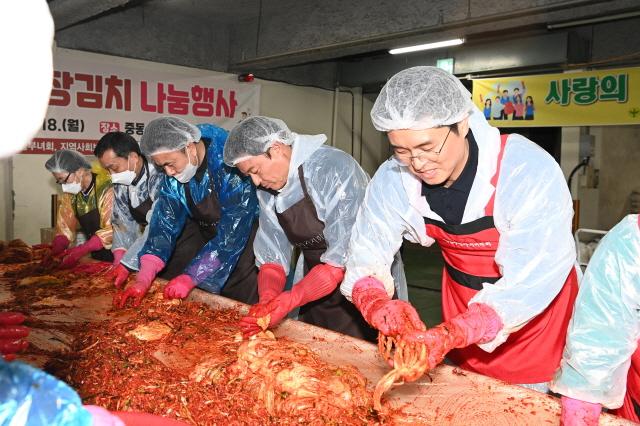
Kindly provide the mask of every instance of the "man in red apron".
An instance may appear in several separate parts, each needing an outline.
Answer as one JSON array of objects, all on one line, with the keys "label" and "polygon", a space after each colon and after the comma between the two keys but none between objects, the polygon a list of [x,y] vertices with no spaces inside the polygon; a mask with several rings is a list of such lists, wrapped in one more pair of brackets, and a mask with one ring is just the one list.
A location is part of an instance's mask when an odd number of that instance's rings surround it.
[{"label": "man in red apron", "polygon": [[[354,226],[342,292],[352,300],[370,324],[386,335],[404,334],[406,339],[424,342],[429,346],[429,367],[433,368],[447,355],[461,367],[515,384],[526,384],[543,391],[559,364],[577,287],[574,241],[571,234],[572,202],[561,170],[553,158],[532,142],[519,135],[502,135],[488,124],[482,113],[471,103],[471,95],[454,75],[433,67],[415,67],[400,72],[389,80],[378,97],[371,113],[374,127],[387,133],[395,155],[381,166],[372,180]],[[442,249],[445,265],[442,282],[443,324],[426,331],[413,307],[407,303],[391,300],[389,268],[393,253],[401,246],[403,237],[426,247],[436,242]]]},{"label": "man in red apron", "polygon": [[602,406],[611,409],[613,413],[636,422],[640,422],[640,351],[637,346],[640,335],[640,318],[638,314],[640,307],[640,215],[629,215],[614,227],[600,242],[586,269],[575,305],[575,312],[569,327],[566,346],[560,367],[551,385],[551,389],[562,395],[562,422],[566,425],[597,425]]},{"label": "man in red apron", "polygon": [[[257,187],[260,206],[260,224],[254,245],[254,250],[260,271],[258,278],[259,303],[253,306],[248,316],[244,317],[240,324],[245,336],[258,332],[257,319],[269,315],[271,327],[277,325],[291,311],[300,306],[299,317],[305,322],[363,339],[375,339],[375,331],[367,325],[358,311],[339,291],[339,285],[342,280],[349,238],[354,220],[365,193],[368,177],[355,160],[344,152],[325,145],[326,135],[301,135],[293,133],[282,120],[256,116],[245,119],[231,131],[224,152],[225,162],[251,177]],[[294,246],[301,250],[297,281],[289,292],[284,290]]]}]

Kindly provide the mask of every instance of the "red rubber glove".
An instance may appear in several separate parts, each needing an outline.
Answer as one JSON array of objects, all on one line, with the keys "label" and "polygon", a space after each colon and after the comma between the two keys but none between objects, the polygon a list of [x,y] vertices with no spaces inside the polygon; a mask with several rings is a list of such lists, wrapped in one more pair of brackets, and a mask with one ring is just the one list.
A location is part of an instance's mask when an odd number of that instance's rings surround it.
[{"label": "red rubber glove", "polygon": [[239,325],[245,337],[255,334],[261,330],[257,323],[257,319],[265,316],[270,315],[269,327],[273,327],[283,320],[289,312],[295,308],[319,299],[332,293],[344,277],[344,271],[341,267],[336,267],[326,264],[319,264],[312,268],[306,276],[289,291],[283,292],[270,301],[265,303],[259,303],[255,305],[250,309],[249,314],[241,319]]},{"label": "red rubber glove", "polygon": [[369,324],[385,335],[390,336],[395,336],[410,330],[426,330],[426,326],[421,320],[415,308],[408,302],[400,300],[392,300],[388,295],[382,283],[374,277],[365,277],[357,281],[354,285],[352,292],[352,300],[355,305]]},{"label": "red rubber glove", "polygon": [[503,324],[497,313],[488,305],[480,303],[474,303],[469,306],[468,310],[458,315],[452,319],[426,331],[413,331],[402,336],[405,340],[427,344],[429,371],[443,361],[444,357],[451,349],[465,347],[475,343],[485,343],[491,341],[502,328]]},{"label": "red rubber glove", "polygon": [[51,255],[54,256],[60,255],[63,251],[67,249],[70,243],[69,239],[63,235],[56,235],[53,240],[51,246]]},{"label": "red rubber glove", "polygon": [[112,250],[113,258],[114,256],[113,263],[114,266],[119,265],[122,258],[126,253],[126,249],[120,248]]},{"label": "red rubber glove", "polygon": [[122,264],[118,264],[110,273],[114,280],[114,284],[117,289],[120,289],[126,282],[130,274],[129,270],[124,266]]},{"label": "red rubber glove", "polygon": [[95,234],[85,243],[70,249],[66,253],[64,258],[60,266],[60,269],[67,269],[72,267],[76,265],[81,258],[90,253],[99,250],[103,248],[102,241]]},{"label": "red rubber glove", "polygon": [[10,361],[15,359],[15,354],[20,351],[26,349],[28,343],[25,339],[29,334],[29,328],[21,325],[26,318],[23,314],[15,312],[0,312],[0,354],[3,355],[5,360]]},{"label": "red rubber glove", "polygon": [[165,287],[163,293],[165,299],[183,299],[187,297],[191,291],[196,285],[190,276],[186,274],[181,274],[169,281],[169,282]]},{"label": "red rubber glove", "polygon": [[273,263],[266,263],[261,266],[258,274],[257,281],[259,299],[259,303],[266,303],[272,300],[277,296],[282,293],[286,283],[286,275],[284,269],[281,265]]},{"label": "red rubber glove", "polygon": [[163,269],[165,265],[164,261],[154,255],[147,254],[140,257],[140,269],[136,276],[136,282],[128,287],[122,292],[118,292],[114,297],[114,307],[123,308],[126,304],[128,299],[132,298],[132,306],[136,307],[140,306],[142,300],[149,289],[157,274]]},{"label": "red rubber glove", "polygon": [[568,426],[597,426],[599,423],[599,417],[602,409],[601,404],[587,402],[570,398],[562,395],[561,400],[562,407],[561,420],[561,425]]}]

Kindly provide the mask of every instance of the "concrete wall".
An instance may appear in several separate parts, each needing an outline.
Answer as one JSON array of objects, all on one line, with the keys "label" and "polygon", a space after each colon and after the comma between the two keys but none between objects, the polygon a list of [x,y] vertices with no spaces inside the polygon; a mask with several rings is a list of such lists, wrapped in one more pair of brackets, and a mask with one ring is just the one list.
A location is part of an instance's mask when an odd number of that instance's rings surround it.
[{"label": "concrete wall", "polygon": [[12,205],[12,178],[12,159],[0,159],[0,240],[5,240],[12,239],[12,233],[13,229],[11,225],[12,221],[12,214],[13,210]]},{"label": "concrete wall", "polygon": [[627,214],[629,214],[629,197],[632,191],[640,191],[640,126],[611,126],[594,129],[592,133],[596,135],[596,144],[600,146],[599,175],[599,208],[598,223],[601,229],[610,229]]},{"label": "concrete wall", "polygon": [[[631,211],[630,194],[634,191],[640,192],[640,126],[600,126],[600,127],[581,128],[595,138],[594,149],[589,168],[583,170],[574,175],[572,187],[573,199],[580,199],[580,228],[586,228],[608,230]],[[579,142],[581,127],[567,127],[562,130],[562,154],[561,165],[566,178],[579,161]]]}]

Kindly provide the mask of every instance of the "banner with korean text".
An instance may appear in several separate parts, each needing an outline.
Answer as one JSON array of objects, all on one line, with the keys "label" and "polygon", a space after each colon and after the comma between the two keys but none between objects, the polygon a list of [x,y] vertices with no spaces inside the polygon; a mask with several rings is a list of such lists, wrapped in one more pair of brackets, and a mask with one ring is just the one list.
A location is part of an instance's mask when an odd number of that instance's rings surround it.
[{"label": "banner with korean text", "polygon": [[260,85],[255,83],[240,83],[235,75],[115,57],[56,48],[54,52],[53,87],[46,116],[40,130],[32,142],[22,153],[27,154],[39,154],[52,153],[60,149],[74,149],[85,154],[91,154],[98,140],[109,131],[121,131],[130,134],[139,141],[147,123],[153,119],[165,115],[178,116],[194,124],[213,123],[229,130],[244,118],[259,113],[260,97]]},{"label": "banner with korean text", "polygon": [[608,125],[640,124],[640,68],[621,68],[594,71],[487,79],[473,80],[473,100],[491,124],[497,127],[591,126]]}]

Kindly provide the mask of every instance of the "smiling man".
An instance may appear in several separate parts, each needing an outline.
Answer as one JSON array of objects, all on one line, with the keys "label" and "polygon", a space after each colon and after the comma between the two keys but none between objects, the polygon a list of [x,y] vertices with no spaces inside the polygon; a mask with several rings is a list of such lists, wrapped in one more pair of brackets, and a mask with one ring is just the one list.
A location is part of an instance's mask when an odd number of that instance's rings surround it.
[{"label": "smiling man", "polygon": [[[353,230],[346,273],[341,290],[358,308],[370,324],[385,334],[425,343],[429,351],[429,368],[435,367],[446,355],[461,367],[509,382],[544,390],[560,362],[567,329],[577,291],[574,241],[571,233],[572,203],[561,169],[551,156],[532,142],[517,134],[502,135],[488,124],[482,112],[473,106],[470,94],[454,75],[433,67],[414,67],[396,74],[384,86],[370,113],[374,126],[387,134],[395,155],[379,167],[369,186]],[[407,302],[391,300],[393,286],[389,270],[394,254],[401,246],[403,238],[426,247],[438,242],[445,261],[442,283],[442,306],[444,323],[428,330],[416,317],[415,309]]]},{"label": "smiling man", "polygon": [[250,180],[223,164],[222,154],[228,132],[212,124],[193,125],[177,117],[160,117],[148,123],[140,143],[142,152],[164,171],[164,176],[148,227],[148,236],[139,254],[140,267],[135,282],[117,297],[115,303],[122,308],[131,297],[138,306],[157,274],[177,256],[186,261],[186,267],[164,287],[164,298],[185,298],[196,286],[208,292],[220,294],[245,303],[254,303],[257,299],[256,277],[257,273],[252,247],[257,227],[258,205],[255,192]]},{"label": "smiling man", "polygon": [[[375,339],[375,331],[366,324],[358,311],[338,290],[343,277],[348,242],[357,211],[364,197],[368,176],[351,156],[340,150],[325,145],[326,135],[302,135],[291,132],[282,120],[257,116],[245,119],[231,131],[224,152],[224,161],[250,177],[259,189],[260,223],[254,246],[254,250],[259,271],[258,280],[259,302],[240,323],[245,336],[258,332],[257,318],[270,317],[269,326],[275,326],[295,308],[300,307],[300,319],[306,322],[356,337],[367,339]],[[284,289],[294,246],[301,250],[294,287],[289,292]]]}]

